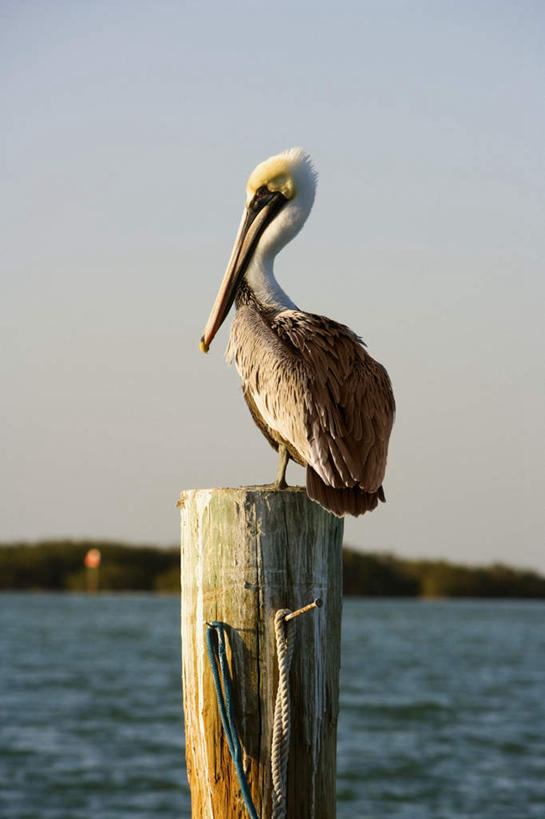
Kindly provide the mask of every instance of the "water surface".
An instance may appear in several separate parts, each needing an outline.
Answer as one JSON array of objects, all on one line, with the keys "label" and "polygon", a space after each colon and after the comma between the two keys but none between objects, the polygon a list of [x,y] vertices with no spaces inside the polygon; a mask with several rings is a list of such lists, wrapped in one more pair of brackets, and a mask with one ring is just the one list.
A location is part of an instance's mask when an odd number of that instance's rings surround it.
[{"label": "water surface", "polygon": [[[346,600],[344,610],[338,762],[338,818],[343,819],[541,819],[545,816],[545,605],[541,603],[372,601]],[[0,596],[2,612],[0,694],[0,815],[6,819],[123,819],[131,817],[189,818],[189,794],[185,772],[180,682],[179,603],[175,597],[135,596],[15,595]]]}]

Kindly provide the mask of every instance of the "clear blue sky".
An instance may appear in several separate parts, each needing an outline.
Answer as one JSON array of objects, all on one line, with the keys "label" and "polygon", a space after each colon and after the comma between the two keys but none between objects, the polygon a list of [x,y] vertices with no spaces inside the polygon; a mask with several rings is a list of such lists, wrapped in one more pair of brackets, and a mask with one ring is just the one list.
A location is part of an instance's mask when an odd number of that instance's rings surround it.
[{"label": "clear blue sky", "polygon": [[[175,501],[181,488],[266,482],[276,474],[276,457],[249,418],[235,374],[223,361],[229,321],[205,358],[197,345],[226,263],[241,213],[246,178],[257,162],[293,144],[309,150],[321,176],[316,204],[305,230],[277,260],[277,278],[298,305],[350,324],[391,374],[399,407],[385,486],[389,504],[346,526],[347,540],[362,547],[480,562],[498,560],[545,569],[545,537],[544,148],[545,4],[526,1],[274,3],[231,2],[3,2],[0,11],[2,185],[1,416],[0,540],[83,535],[172,544],[179,537]],[[303,482],[303,471],[291,465],[287,480]]]}]

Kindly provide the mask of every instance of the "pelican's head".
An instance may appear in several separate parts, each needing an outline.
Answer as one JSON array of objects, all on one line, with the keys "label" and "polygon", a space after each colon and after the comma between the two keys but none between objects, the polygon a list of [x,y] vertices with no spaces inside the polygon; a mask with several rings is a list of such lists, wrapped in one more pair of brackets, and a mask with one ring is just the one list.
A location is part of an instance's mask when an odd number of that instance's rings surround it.
[{"label": "pelican's head", "polygon": [[239,230],[226,272],[201,339],[201,349],[206,353],[217,331],[225,319],[234,301],[237,289],[252,259],[257,253],[266,258],[274,257],[300,230],[311,210],[315,195],[317,176],[309,156],[300,148],[293,148],[268,159],[258,165],[249,177],[246,188],[246,204]]}]

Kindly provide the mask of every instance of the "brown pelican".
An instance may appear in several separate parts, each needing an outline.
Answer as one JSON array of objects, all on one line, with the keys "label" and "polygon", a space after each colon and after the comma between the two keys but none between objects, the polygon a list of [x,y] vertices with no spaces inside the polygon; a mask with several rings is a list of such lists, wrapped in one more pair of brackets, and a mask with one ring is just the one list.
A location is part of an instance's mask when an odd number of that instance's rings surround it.
[{"label": "brown pelican", "polygon": [[281,454],[275,488],[285,488],[285,472],[289,457],[306,468],[307,495],[338,516],[363,514],[385,500],[382,484],[385,472],[388,442],[396,409],[388,372],[365,351],[363,341],[346,326],[327,318],[299,310],[279,285],[272,270],[276,254],[300,231],[313,206],[317,178],[309,156],[297,147],[263,161],[250,175],[246,189],[246,205],[229,263],[201,340],[201,348],[205,353],[235,300],[237,308],[227,351],[227,362],[234,361],[242,381],[244,395],[253,418],[271,445]]}]

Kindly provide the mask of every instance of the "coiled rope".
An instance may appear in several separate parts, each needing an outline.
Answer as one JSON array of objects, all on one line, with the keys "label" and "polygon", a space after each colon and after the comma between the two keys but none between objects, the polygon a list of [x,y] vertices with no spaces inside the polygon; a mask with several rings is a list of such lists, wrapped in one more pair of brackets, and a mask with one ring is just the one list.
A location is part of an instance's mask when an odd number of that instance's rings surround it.
[{"label": "coiled rope", "polygon": [[214,621],[207,624],[207,644],[208,654],[213,676],[220,715],[228,746],[235,768],[242,796],[249,815],[253,819],[259,819],[253,803],[247,779],[242,764],[242,754],[239,736],[236,725],[232,697],[232,689],[226,651],[225,630],[224,623]]},{"label": "coiled rope", "polygon": [[272,745],[271,749],[272,793],[272,819],[285,819],[286,813],[287,781],[287,771],[291,723],[289,681],[289,672],[293,655],[295,630],[285,618],[292,613],[290,609],[281,609],[276,612],[274,620],[277,651],[278,671],[279,675],[274,714]]}]

